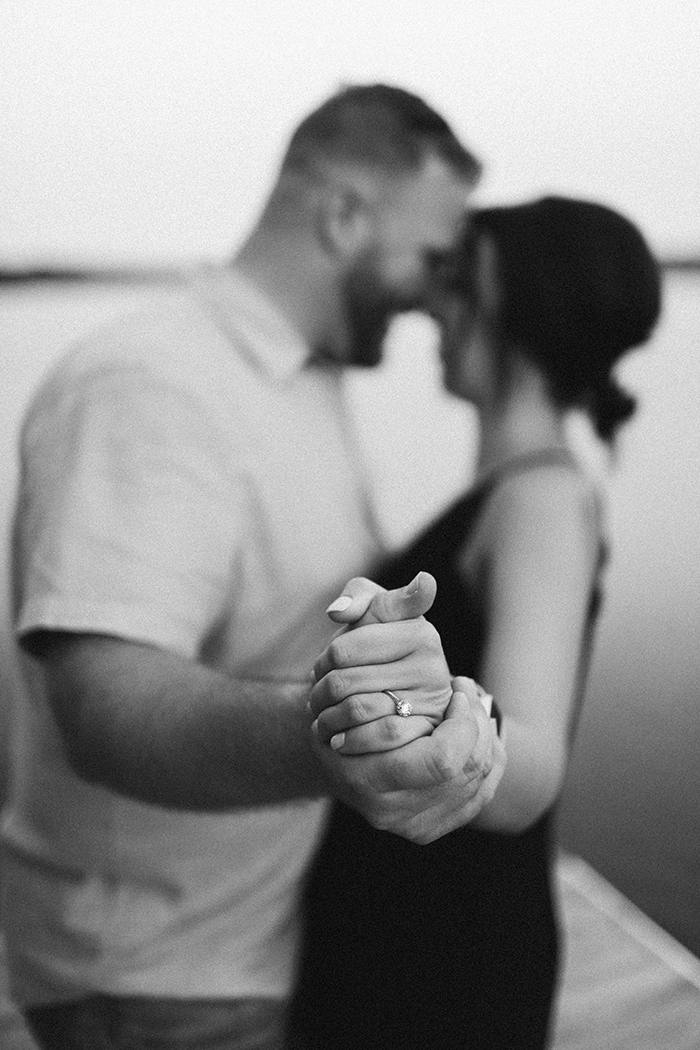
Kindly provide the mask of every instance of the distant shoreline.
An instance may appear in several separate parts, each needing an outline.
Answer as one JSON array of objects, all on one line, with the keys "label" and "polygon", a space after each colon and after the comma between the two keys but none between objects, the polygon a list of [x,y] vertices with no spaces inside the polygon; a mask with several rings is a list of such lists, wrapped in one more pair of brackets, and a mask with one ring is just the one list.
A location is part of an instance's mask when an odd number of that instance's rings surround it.
[{"label": "distant shoreline", "polygon": [[660,260],[661,267],[665,270],[678,271],[700,271],[700,258],[680,258],[674,259]]},{"label": "distant shoreline", "polygon": [[23,269],[0,269],[0,285],[15,285],[25,283],[56,282],[125,283],[159,283],[177,280],[184,268],[173,265],[160,267],[100,267],[96,266],[76,267],[41,266]]},{"label": "distant shoreline", "polygon": [[[165,283],[178,280],[183,268],[186,264],[181,265],[144,267],[134,266],[88,266],[82,267],[40,266],[24,268],[0,268],[0,286],[47,282],[123,283],[128,284],[153,283]],[[663,271],[678,272],[700,272],[700,257],[659,259]]]}]

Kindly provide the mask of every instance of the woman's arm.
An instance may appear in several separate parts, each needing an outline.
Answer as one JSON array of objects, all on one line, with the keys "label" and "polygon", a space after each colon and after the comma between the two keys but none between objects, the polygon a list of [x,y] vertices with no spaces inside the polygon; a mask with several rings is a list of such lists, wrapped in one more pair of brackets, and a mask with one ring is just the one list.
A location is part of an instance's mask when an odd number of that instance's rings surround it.
[{"label": "woman's arm", "polygon": [[[596,500],[580,476],[570,471],[548,470],[511,476],[493,494],[478,529],[479,541],[464,550],[464,571],[473,574],[477,563],[484,588],[487,634],[479,680],[496,701],[502,716],[502,736],[508,756],[507,767],[492,802],[483,809],[475,825],[505,832],[520,832],[535,822],[554,801],[561,790],[569,754],[569,735],[589,603],[598,557],[599,532]],[[414,705],[414,714],[406,719],[396,718],[391,700],[378,694],[355,695],[322,711],[317,721],[320,740],[341,754],[358,755],[400,748],[408,740],[432,733],[436,711]]]},{"label": "woman's arm", "polygon": [[595,499],[580,477],[573,472],[549,470],[512,476],[498,488],[491,501],[483,523],[487,636],[480,674],[484,687],[495,696],[503,717],[503,738],[510,759],[492,803],[482,813],[476,823],[485,828],[516,833],[528,827],[554,802],[562,787],[569,754],[570,727],[591,588],[597,564],[599,537]]}]

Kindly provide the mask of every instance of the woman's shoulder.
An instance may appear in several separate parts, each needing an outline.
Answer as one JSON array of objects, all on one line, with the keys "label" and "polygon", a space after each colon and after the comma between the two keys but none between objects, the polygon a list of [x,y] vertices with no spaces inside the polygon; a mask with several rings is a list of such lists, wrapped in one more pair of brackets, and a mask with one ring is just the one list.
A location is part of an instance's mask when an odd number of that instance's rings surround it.
[{"label": "woman's shoulder", "polygon": [[561,505],[577,504],[584,508],[591,508],[601,504],[601,495],[599,487],[592,478],[577,462],[573,457],[563,457],[559,460],[545,461],[526,469],[506,470],[492,487],[490,503],[500,502],[505,506],[514,504],[523,508],[534,507],[555,509]]},{"label": "woman's shoulder", "polygon": [[507,472],[493,488],[484,509],[483,533],[492,549],[522,551],[523,547],[541,552],[583,548],[593,560],[604,541],[604,502],[599,486],[573,459],[567,461],[544,463],[532,469]]}]

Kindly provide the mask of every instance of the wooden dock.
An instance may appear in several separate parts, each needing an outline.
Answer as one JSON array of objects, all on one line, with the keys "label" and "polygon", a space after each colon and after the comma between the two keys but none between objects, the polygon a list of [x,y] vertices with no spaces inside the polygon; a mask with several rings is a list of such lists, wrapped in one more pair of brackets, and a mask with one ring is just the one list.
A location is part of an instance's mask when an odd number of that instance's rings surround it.
[{"label": "wooden dock", "polygon": [[[556,887],[565,941],[563,974],[557,1005],[551,1050],[700,1050],[700,961],[660,928],[580,858],[562,853],[556,864]],[[37,1050],[9,1000],[0,939],[0,1050]]]}]

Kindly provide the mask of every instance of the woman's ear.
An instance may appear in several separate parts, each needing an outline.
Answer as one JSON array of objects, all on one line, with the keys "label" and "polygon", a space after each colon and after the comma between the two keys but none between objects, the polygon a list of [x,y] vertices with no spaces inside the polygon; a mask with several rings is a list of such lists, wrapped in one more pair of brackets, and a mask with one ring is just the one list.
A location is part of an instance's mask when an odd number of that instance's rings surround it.
[{"label": "woman's ear", "polygon": [[317,236],[325,251],[334,256],[345,258],[353,256],[366,246],[371,236],[371,217],[368,203],[356,188],[348,185],[336,186],[329,186],[319,201],[317,213]]}]

